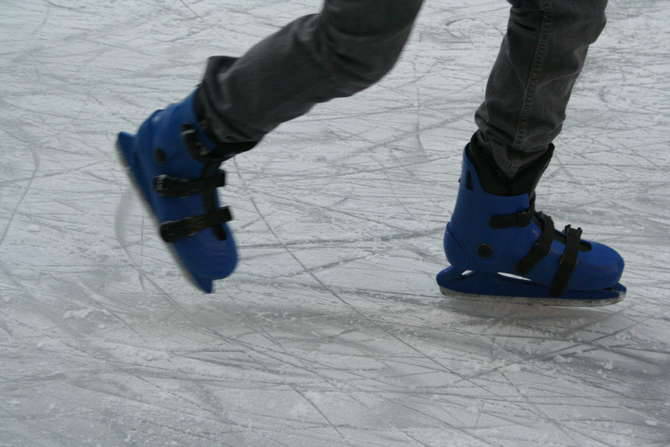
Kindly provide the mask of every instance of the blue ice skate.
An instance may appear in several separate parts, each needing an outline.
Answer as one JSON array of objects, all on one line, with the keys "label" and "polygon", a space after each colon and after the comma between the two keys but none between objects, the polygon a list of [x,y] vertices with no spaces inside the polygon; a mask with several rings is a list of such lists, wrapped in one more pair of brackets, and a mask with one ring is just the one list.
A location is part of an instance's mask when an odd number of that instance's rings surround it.
[{"label": "blue ice skate", "polygon": [[534,210],[534,192],[511,196],[491,194],[484,190],[477,170],[466,149],[464,156],[458,196],[454,212],[445,232],[444,246],[450,266],[437,275],[437,281],[443,294],[454,297],[559,306],[593,306],[611,304],[623,299],[626,289],[619,282],[624,266],[623,259],[616,251],[599,243],[581,240],[582,230],[567,226],[563,232],[556,231],[551,218]]},{"label": "blue ice skate", "polygon": [[196,119],[195,102],[196,91],[183,101],[153,113],[141,126],[136,135],[120,132],[117,141],[117,149],[127,169],[132,182],[139,191],[145,203],[159,225],[161,238],[168,244],[175,259],[195,285],[205,293],[213,292],[213,280],[225,278],[234,271],[238,260],[236,245],[231,230],[226,223],[233,218],[228,207],[220,207],[217,188],[225,185],[225,172],[219,168],[222,162],[236,154],[250,149],[256,143],[236,143],[216,144],[202,121]]}]

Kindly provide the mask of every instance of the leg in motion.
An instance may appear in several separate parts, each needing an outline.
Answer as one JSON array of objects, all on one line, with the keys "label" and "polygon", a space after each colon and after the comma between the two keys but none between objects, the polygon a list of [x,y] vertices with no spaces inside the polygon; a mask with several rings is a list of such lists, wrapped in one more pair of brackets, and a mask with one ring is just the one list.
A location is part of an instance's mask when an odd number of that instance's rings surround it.
[{"label": "leg in motion", "polygon": [[175,259],[196,286],[207,293],[213,291],[213,280],[224,278],[233,272],[237,263],[237,249],[228,223],[233,217],[227,207],[220,207],[217,188],[225,185],[225,173],[219,168],[225,160],[252,148],[269,132],[281,123],[306,113],[316,104],[337,97],[350,96],[380,80],[395,64],[409,36],[423,0],[326,0],[321,14],[301,17],[259,43],[238,59],[223,56],[210,58],[202,84],[183,101],[153,113],[140,127],[136,134],[120,133],[117,140],[117,149],[133,183],[160,227],[160,235],[169,245]]},{"label": "leg in motion", "polygon": [[550,217],[535,211],[535,187],[555,151],[552,142],[560,131],[565,118],[565,110],[574,84],[582,69],[589,45],[597,39],[605,24],[606,0],[581,1],[573,0],[513,0],[508,30],[488,82],[485,101],[476,113],[478,130],[465,150],[457,204],[445,234],[444,245],[451,267],[441,272],[436,279],[445,294],[459,293],[516,297],[521,301],[557,305],[596,305],[616,302],[624,296],[625,288],[618,283],[623,270],[623,260],[616,251],[602,244],[581,240],[581,230],[567,226],[563,232],[556,231]]}]

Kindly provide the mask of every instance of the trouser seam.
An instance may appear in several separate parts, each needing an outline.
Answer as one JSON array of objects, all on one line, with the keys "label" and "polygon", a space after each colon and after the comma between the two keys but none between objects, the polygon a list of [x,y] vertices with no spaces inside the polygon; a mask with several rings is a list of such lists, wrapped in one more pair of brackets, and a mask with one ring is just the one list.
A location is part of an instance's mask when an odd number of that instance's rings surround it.
[{"label": "trouser seam", "polygon": [[518,125],[513,144],[516,147],[522,147],[528,133],[530,113],[534,106],[537,87],[544,67],[544,63],[548,49],[548,42],[552,31],[553,19],[552,0],[544,0],[542,7],[543,11],[540,28],[537,46],[529,74],[519,118]]}]

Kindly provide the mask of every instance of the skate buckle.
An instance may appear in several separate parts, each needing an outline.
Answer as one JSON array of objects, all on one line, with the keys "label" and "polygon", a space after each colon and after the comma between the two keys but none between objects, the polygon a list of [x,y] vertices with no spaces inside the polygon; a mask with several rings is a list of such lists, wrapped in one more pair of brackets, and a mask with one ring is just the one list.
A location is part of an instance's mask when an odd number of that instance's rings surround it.
[{"label": "skate buckle", "polygon": [[199,138],[195,126],[188,124],[184,124],[182,127],[181,136],[186,147],[189,153],[194,160],[203,162],[208,161],[217,161],[221,162],[230,157],[224,157],[218,156],[211,151],[204,145],[201,142]]},{"label": "skate buckle", "polygon": [[[222,163],[238,154],[249,150],[256,146],[259,142],[227,142],[225,143],[217,142],[216,138],[208,132],[203,130],[200,135],[193,124],[183,124],[181,132],[182,139],[189,153],[194,160],[206,163]],[[211,147],[217,146],[213,149],[209,148],[208,143]],[[203,144],[204,139],[208,144]]]}]

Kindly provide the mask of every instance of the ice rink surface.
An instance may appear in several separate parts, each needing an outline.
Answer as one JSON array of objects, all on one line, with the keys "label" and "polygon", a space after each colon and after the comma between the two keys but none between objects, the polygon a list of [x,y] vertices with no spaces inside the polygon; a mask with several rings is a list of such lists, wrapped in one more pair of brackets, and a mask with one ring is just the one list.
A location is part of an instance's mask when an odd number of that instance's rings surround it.
[{"label": "ice rink surface", "polygon": [[559,222],[584,227],[586,237],[614,245],[628,261],[623,280],[630,290],[624,303],[601,309],[561,309],[456,302],[440,295],[433,276],[446,265],[440,239],[455,198],[462,148],[474,129],[473,116],[506,25],[508,4],[502,0],[428,1],[409,45],[395,71],[379,85],[355,97],[319,106],[309,115],[281,127],[254,150],[227,164],[231,179],[224,200],[232,206],[242,261],[235,276],[219,283],[216,295],[201,295],[183,281],[127,183],[112,148],[117,130],[133,130],[150,111],[184,97],[198,82],[209,54],[239,55],[253,43],[295,17],[319,10],[319,0],[116,0],[3,0],[0,10],[0,446],[258,446],[475,447],[670,446],[670,150],[670,2],[658,0],[611,0],[608,28],[595,46],[573,97],[564,133],[556,140],[557,154],[538,191],[538,206]]}]

